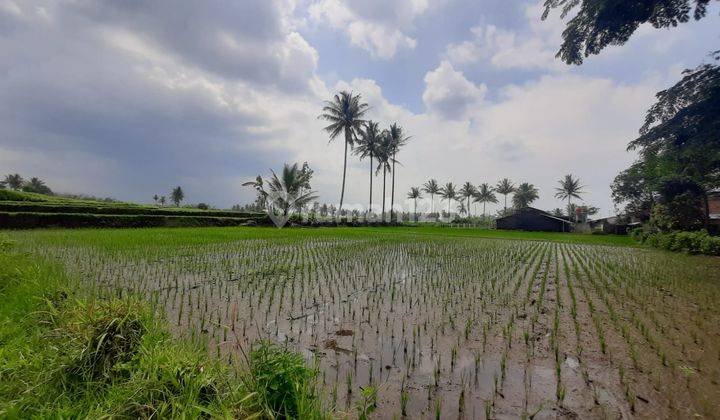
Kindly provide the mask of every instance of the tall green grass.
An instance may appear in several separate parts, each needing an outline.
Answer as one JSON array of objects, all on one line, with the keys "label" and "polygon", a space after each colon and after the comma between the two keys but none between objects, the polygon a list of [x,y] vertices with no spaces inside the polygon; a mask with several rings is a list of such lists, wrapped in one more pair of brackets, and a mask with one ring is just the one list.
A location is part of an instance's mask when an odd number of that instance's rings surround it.
[{"label": "tall green grass", "polygon": [[254,416],[261,418],[322,418],[327,416],[314,389],[315,370],[308,367],[301,356],[270,343],[262,342],[254,346],[245,366],[233,367],[226,362],[210,358],[205,351],[170,336],[163,321],[156,318],[146,306],[133,298],[97,300],[74,293],[75,283],[59,267],[40,262],[12,251],[12,244],[5,235],[0,234],[0,418],[187,418],[208,417],[233,418]]}]

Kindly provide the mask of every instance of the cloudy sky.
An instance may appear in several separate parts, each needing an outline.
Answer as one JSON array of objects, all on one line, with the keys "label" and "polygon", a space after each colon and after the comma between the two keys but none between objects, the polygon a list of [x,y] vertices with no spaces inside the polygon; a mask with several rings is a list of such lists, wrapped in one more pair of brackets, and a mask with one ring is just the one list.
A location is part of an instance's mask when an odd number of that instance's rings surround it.
[{"label": "cloudy sky", "polygon": [[[338,201],[342,168],[342,143],[329,143],[317,117],[324,101],[341,88],[360,93],[372,109],[369,116],[385,125],[396,121],[414,137],[398,158],[403,164],[396,173],[399,195],[431,178],[443,182],[495,183],[500,177],[532,182],[541,190],[537,207],[550,209],[563,205],[552,197],[558,178],[567,173],[578,175],[586,186],[585,202],[601,207],[603,216],[613,212],[609,186],[616,174],[634,159],[624,148],[634,138],[655,93],[677,81],[683,69],[702,63],[719,42],[720,7],[714,2],[707,19],[665,31],[643,26],[624,47],[612,47],[580,66],[568,67],[554,58],[564,23],[556,16],[540,22],[541,2],[513,0],[212,0],[198,1],[0,0],[0,173],[16,172],[45,179],[54,190],[146,202],[155,194],[168,194],[172,186],[182,185],[190,202],[207,202],[219,207],[252,201],[253,192],[239,184],[286,162],[307,161],[315,171],[313,186],[325,202]],[[368,165],[353,158],[349,161],[347,202],[367,202]],[[380,201],[379,177],[374,201]]]}]

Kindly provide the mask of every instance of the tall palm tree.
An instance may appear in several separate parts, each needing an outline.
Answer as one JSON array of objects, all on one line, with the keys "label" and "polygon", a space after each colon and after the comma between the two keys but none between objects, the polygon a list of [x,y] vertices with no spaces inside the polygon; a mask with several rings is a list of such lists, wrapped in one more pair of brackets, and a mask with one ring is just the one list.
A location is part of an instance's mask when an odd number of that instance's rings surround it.
[{"label": "tall palm tree", "polygon": [[452,182],[448,182],[445,186],[440,189],[440,194],[443,199],[447,200],[448,204],[448,218],[450,214],[450,209],[451,201],[457,198],[457,192]]},{"label": "tall palm tree", "polygon": [[370,157],[370,188],[369,205],[367,214],[369,215],[372,210],[372,198],[373,176],[373,158],[377,156],[381,141],[381,137],[382,133],[379,128],[379,124],[369,120],[365,125],[365,129],[361,131],[357,143],[354,153],[359,156],[361,160],[367,157]]},{"label": "tall palm tree", "polygon": [[326,101],[322,114],[318,117],[331,123],[323,129],[330,134],[330,142],[341,134],[344,134],[344,160],[342,185],[339,210],[342,211],[342,207],[344,199],[348,146],[352,147],[364,122],[363,117],[368,109],[368,105],[361,102],[361,94],[354,95],[352,92],[342,91],[335,95],[331,101]]},{"label": "tall palm tree", "polygon": [[493,203],[497,203],[498,201],[495,195],[495,191],[488,183],[483,183],[478,186],[474,201],[479,202],[483,204],[483,217],[485,217],[486,211],[486,203],[490,202]]},{"label": "tall palm tree", "polygon": [[419,187],[411,187],[410,191],[408,192],[407,197],[414,200],[414,214],[415,220],[417,223],[417,200],[418,198],[422,198],[422,195]]},{"label": "tall palm tree", "polygon": [[382,168],[383,174],[383,185],[382,208],[382,221],[385,222],[386,185],[386,174],[392,170],[392,163],[394,160],[392,156],[393,148],[393,141],[388,131],[384,130],[381,135],[377,151],[378,166],[376,172],[377,174]]},{"label": "tall palm tree", "polygon": [[[584,187],[580,184],[580,180],[576,178],[573,178],[572,174],[568,174],[558,181],[561,187],[557,187],[555,197],[559,199],[567,199],[568,203],[568,211],[571,207],[571,198],[581,199],[581,195]],[[568,217],[572,217],[572,214],[568,214]]]},{"label": "tall palm tree", "polygon": [[8,186],[8,188],[15,190],[17,190],[21,189],[24,183],[24,179],[21,175],[16,173],[17,174],[12,174],[6,175],[4,180],[4,184]]},{"label": "tall palm tree", "polygon": [[475,187],[469,182],[465,182],[459,191],[459,197],[467,200],[467,205],[465,208],[469,217],[470,203],[470,199],[475,196],[476,191]]},{"label": "tall palm tree", "polygon": [[159,198],[157,194],[156,193],[153,197],[154,202],[157,204]]},{"label": "tall palm tree", "polygon": [[498,193],[504,195],[504,214],[507,213],[507,195],[515,192],[515,187],[513,183],[507,178],[502,178],[497,184],[495,190]]},{"label": "tall palm tree", "polygon": [[391,221],[394,221],[394,201],[395,179],[395,171],[396,155],[400,148],[409,142],[410,137],[406,137],[403,132],[403,128],[396,123],[393,123],[388,130],[390,137],[392,140],[392,149],[391,153],[392,157],[392,163],[391,200],[390,217]]},{"label": "tall palm tree", "polygon": [[161,196],[159,200],[159,202],[162,208],[166,203],[166,198],[165,196]]},{"label": "tall palm tree", "polygon": [[516,209],[521,209],[529,206],[531,203],[539,198],[539,192],[537,188],[532,184],[526,183],[521,183],[516,189],[513,198],[513,204]]},{"label": "tall palm tree", "polygon": [[431,179],[423,185],[422,191],[431,195],[431,213],[435,212],[434,211],[434,195],[440,193],[441,189],[435,179]]}]

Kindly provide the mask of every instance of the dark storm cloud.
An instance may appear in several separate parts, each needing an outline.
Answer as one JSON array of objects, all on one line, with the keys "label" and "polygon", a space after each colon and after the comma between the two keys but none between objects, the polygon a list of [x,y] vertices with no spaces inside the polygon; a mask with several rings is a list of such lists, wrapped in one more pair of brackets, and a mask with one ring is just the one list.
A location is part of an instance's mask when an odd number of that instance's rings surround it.
[{"label": "dark storm cloud", "polygon": [[[254,128],[271,126],[271,120],[249,104],[271,91],[299,94],[308,89],[309,74],[299,71],[286,78],[282,50],[289,48],[279,12],[273,1],[250,1],[186,2],[173,1],[53,2],[15,2],[0,11],[0,149],[20,151],[42,157],[76,154],[114,163],[113,172],[87,174],[106,181],[115,190],[98,192],[128,199],[147,199],[150,192],[181,181],[206,185],[227,183],[230,178],[262,172],[280,159],[275,152],[263,150],[259,145],[276,132]],[[233,202],[208,188],[199,199],[220,200],[225,206]],[[71,191],[77,186],[65,184],[57,188]],[[63,172],[58,167],[47,173]]]}]

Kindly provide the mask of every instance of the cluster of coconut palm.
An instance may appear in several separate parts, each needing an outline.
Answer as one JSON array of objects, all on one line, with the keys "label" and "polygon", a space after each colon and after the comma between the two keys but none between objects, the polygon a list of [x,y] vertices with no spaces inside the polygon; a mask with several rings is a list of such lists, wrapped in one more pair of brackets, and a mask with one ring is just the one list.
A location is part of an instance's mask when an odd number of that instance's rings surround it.
[{"label": "cluster of coconut palm", "polygon": [[[470,182],[466,182],[459,187],[448,181],[444,186],[440,186],[436,179],[430,179],[421,187],[411,187],[406,197],[414,201],[414,214],[417,221],[417,200],[423,198],[423,193],[430,195],[430,213],[436,216],[434,205],[436,195],[447,202],[447,214],[451,214],[451,203],[457,202],[457,213],[468,217],[472,217],[471,203],[482,203],[482,217],[486,218],[486,203],[499,203],[496,194],[503,195],[504,200],[503,215],[507,214],[508,210],[507,196],[513,193],[512,204],[514,208],[519,209],[527,207],[539,198],[539,190],[532,184],[524,182],[516,186],[509,178],[502,178],[494,187],[487,183],[481,183],[476,186]],[[581,198],[583,187],[578,179],[569,174],[559,181],[560,187],[556,188],[555,198],[568,199],[568,209],[571,205],[571,198]]]},{"label": "cluster of coconut palm", "polygon": [[[395,221],[394,207],[395,185],[395,169],[397,161],[397,154],[410,138],[406,136],[401,126],[394,123],[384,130],[377,122],[364,119],[369,109],[368,104],[363,102],[360,94],[344,91],[335,94],[332,100],[326,101],[319,118],[329,122],[324,129],[329,135],[331,141],[342,135],[344,140],[344,160],[339,212],[343,213],[347,167],[348,150],[362,159],[369,159],[369,205],[365,217],[372,216],[373,178],[382,171],[383,176],[382,221],[385,221],[387,173],[391,173],[390,220]],[[430,194],[431,201],[431,214],[435,214],[434,207],[434,196],[438,195],[447,202],[447,214],[450,215],[452,202],[457,202],[457,213],[467,217],[471,217],[471,203],[481,203],[483,207],[482,216],[486,216],[486,203],[498,203],[496,193],[504,196],[503,214],[507,214],[507,195],[513,194],[512,203],[515,208],[525,208],[539,198],[539,190],[532,184],[524,182],[516,186],[508,178],[503,178],[494,187],[487,183],[482,183],[476,186],[467,181],[459,188],[450,181],[441,187],[435,179],[431,179],[421,187],[412,187],[406,197],[414,201],[414,216],[417,221],[417,200],[422,198],[422,193]],[[581,186],[578,180],[567,174],[560,182],[561,187],[557,189],[556,198],[568,199],[568,208],[572,197],[580,198]]]},{"label": "cluster of coconut palm", "polygon": [[499,203],[496,194],[504,195],[504,212],[507,212],[507,196],[514,193],[513,204],[519,208],[525,207],[538,198],[538,190],[532,184],[522,183],[517,186],[507,178],[503,178],[494,187],[487,183],[481,183],[476,186],[467,181],[458,188],[453,182],[447,182],[443,187],[434,179],[430,179],[421,187],[411,187],[407,197],[414,200],[415,213],[417,216],[417,200],[423,197],[423,193],[430,195],[430,213],[435,215],[435,195],[447,202],[447,213],[450,214],[452,202],[457,202],[457,210],[460,215],[471,216],[471,203],[482,203],[482,216],[486,217],[486,203]]},{"label": "cluster of coconut palm", "polygon": [[361,159],[369,158],[370,187],[369,192],[369,206],[366,213],[367,217],[372,217],[373,177],[383,171],[382,221],[385,222],[386,194],[387,173],[391,174],[390,220],[395,221],[394,205],[395,187],[395,169],[397,161],[397,154],[408,141],[410,137],[406,136],[402,127],[396,123],[391,124],[388,128],[382,129],[379,123],[364,118],[368,109],[368,104],[361,101],[361,95],[343,91],[334,96],[331,101],[327,101],[319,118],[328,121],[329,125],[323,129],[329,133],[331,141],[343,134],[345,147],[342,185],[339,209],[341,214],[344,201],[348,148]]}]

